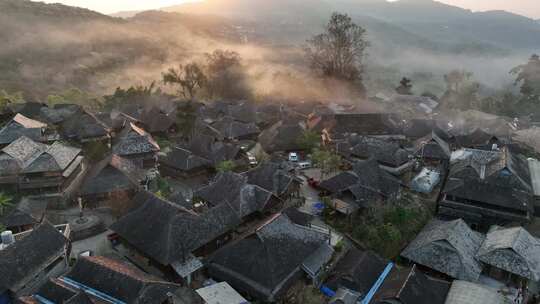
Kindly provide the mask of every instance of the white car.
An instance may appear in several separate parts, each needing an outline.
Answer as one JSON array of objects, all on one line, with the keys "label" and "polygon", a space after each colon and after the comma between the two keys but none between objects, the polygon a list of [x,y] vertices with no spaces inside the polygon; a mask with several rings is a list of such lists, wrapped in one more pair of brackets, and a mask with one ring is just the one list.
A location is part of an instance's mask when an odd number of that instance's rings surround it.
[{"label": "white car", "polygon": [[289,153],[288,160],[292,162],[298,162],[299,160],[299,158],[298,153],[294,152],[290,152],[292,153]]},{"label": "white car", "polygon": [[298,163],[298,167],[301,169],[307,169],[312,167],[312,163],[309,161],[306,161]]},{"label": "white car", "polygon": [[249,165],[252,166],[256,166],[260,163],[256,160],[258,159],[250,153],[247,153]]}]

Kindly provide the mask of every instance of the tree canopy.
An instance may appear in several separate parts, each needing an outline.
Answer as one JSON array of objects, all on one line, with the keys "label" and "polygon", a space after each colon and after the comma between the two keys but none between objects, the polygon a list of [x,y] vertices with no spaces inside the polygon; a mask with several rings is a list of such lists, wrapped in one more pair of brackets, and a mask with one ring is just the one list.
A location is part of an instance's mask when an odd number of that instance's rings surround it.
[{"label": "tree canopy", "polygon": [[325,28],[325,32],[317,35],[310,39],[305,49],[306,56],[310,63],[312,69],[316,71],[323,76],[348,81],[360,81],[363,71],[363,60],[369,43],[366,39],[366,30],[353,22],[351,18],[345,14],[334,13]]},{"label": "tree canopy", "polygon": [[166,72],[162,74],[162,79],[165,84],[177,85],[180,87],[179,91],[183,96],[185,98],[192,100],[199,89],[203,88],[206,82],[206,77],[201,66],[198,64],[193,62],[185,65],[180,65],[178,69],[171,68]]},{"label": "tree canopy", "polygon": [[517,76],[515,83],[516,85],[521,84],[520,91],[523,96],[528,99],[536,101],[540,101],[540,56],[536,54],[533,54],[527,63],[519,66],[511,70],[511,74],[513,74]]}]

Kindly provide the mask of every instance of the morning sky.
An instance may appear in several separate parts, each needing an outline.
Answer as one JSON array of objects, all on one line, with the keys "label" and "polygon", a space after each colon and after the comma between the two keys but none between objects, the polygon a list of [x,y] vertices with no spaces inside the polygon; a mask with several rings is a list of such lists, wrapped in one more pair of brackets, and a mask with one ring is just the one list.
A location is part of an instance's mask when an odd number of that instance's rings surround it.
[{"label": "morning sky", "polygon": [[[74,6],[84,7],[104,13],[112,13],[120,11],[143,10],[169,6],[192,0],[103,0],[45,0],[49,3],[58,2]],[[540,0],[438,0],[442,2],[474,10],[505,10],[524,15],[536,19],[540,19]]]}]

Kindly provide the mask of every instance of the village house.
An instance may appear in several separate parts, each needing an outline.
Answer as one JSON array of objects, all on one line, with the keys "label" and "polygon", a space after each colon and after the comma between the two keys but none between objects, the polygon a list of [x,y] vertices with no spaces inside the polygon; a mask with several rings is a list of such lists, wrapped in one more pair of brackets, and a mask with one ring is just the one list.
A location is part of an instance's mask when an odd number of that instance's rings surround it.
[{"label": "village house", "polygon": [[121,157],[116,155],[110,155],[92,167],[92,168],[85,177],[81,185],[79,192],[79,196],[84,204],[88,208],[97,208],[101,206],[108,206],[116,209],[125,203],[129,207],[129,202],[135,193],[143,188],[143,183],[146,179],[145,172],[138,166],[130,160]]},{"label": "village house", "polygon": [[276,195],[260,186],[249,183],[249,178],[242,175],[230,172],[219,173],[208,185],[202,187],[194,192],[193,197],[195,203],[203,203],[210,208],[218,206],[222,204],[228,204],[234,209],[241,218],[250,217],[260,214],[267,214],[280,209],[282,202]]},{"label": "village house", "polygon": [[449,144],[440,136],[438,132],[432,131],[427,135],[419,139],[414,142],[415,156],[417,159],[421,161],[423,165],[427,166],[438,167],[442,169],[446,170],[449,164],[452,152]]},{"label": "village house", "polygon": [[351,248],[338,262],[329,274],[324,286],[337,293],[331,302],[339,304],[338,299],[342,299],[342,297],[354,297],[353,304],[364,298],[375,284],[387,266],[389,262],[371,251],[361,251],[355,248]]},{"label": "village house", "polygon": [[205,158],[199,156],[183,148],[177,147],[173,147],[169,153],[161,154],[158,157],[160,173],[165,176],[178,177],[191,177],[210,174],[213,170],[213,162]]},{"label": "village house", "polygon": [[131,123],[129,123],[116,138],[112,148],[112,152],[117,155],[130,160],[135,163],[140,167],[146,169],[155,167],[157,163],[157,154],[160,150],[158,143],[144,130]]},{"label": "village house", "polygon": [[48,132],[47,124],[28,118],[21,114],[16,114],[9,122],[0,129],[0,148],[6,147],[20,137],[25,136],[35,141],[44,143],[51,142],[58,139],[58,134],[52,132]]},{"label": "village house", "polygon": [[3,214],[0,218],[0,224],[7,230],[17,233],[23,232],[32,229],[43,221],[47,207],[48,201],[43,199],[37,198],[24,197],[16,204],[7,208],[9,210],[4,210]]},{"label": "village house", "polygon": [[332,115],[330,119],[330,127],[327,129],[334,139],[343,139],[348,137],[348,135],[357,135],[396,139],[401,140],[405,139],[402,128],[400,126],[400,119],[395,114],[387,113],[373,113],[351,114],[343,114],[342,113]]},{"label": "village house", "polygon": [[62,231],[46,222],[44,222],[32,230],[18,234],[12,235],[9,231],[2,233],[2,242],[0,246],[0,302],[5,303],[9,303],[18,297],[32,292],[51,277],[61,274],[67,268],[70,249],[69,237],[70,233],[69,226],[62,226]]},{"label": "village house", "polygon": [[178,127],[176,121],[176,108],[168,109],[162,109],[157,106],[153,106],[149,108],[144,110],[140,116],[141,127],[142,127],[150,133],[167,137],[172,134],[174,134],[178,131]]},{"label": "village house", "polygon": [[400,255],[410,261],[436,271],[445,275],[450,278],[470,281],[474,282],[478,280],[483,269],[482,263],[476,259],[476,255],[482,244],[484,237],[481,233],[473,231],[469,227],[464,221],[460,219],[448,222],[435,219],[427,224],[417,236],[405,249]]},{"label": "village house", "polygon": [[245,173],[248,179],[247,183],[258,186],[272,193],[277,197],[285,201],[292,197],[297,197],[299,194],[299,190],[302,182],[297,178],[293,176],[280,164],[272,162],[266,162]]},{"label": "village house", "polygon": [[159,273],[168,279],[188,285],[197,278],[203,266],[202,262],[198,257],[204,256],[231,238],[228,233],[242,222],[235,209],[225,202],[202,213],[198,213],[167,201],[161,199],[150,193],[139,194],[145,199],[140,207],[132,211],[113,224],[110,229],[118,234],[127,251],[125,254],[129,256],[131,261],[139,267],[151,273]]},{"label": "village house", "polygon": [[376,206],[385,202],[391,201],[399,196],[401,187],[400,181],[395,177],[381,168],[376,160],[373,158],[369,160],[356,162],[353,166],[353,170],[340,173],[332,177],[322,181],[319,185],[325,195],[329,195],[332,200],[332,204],[336,209],[339,212],[349,215],[359,209],[363,209]]},{"label": "village house", "polygon": [[247,123],[235,120],[231,116],[226,116],[215,122],[211,124],[212,127],[220,132],[223,138],[229,140],[255,140],[261,131],[256,125],[255,123]]},{"label": "village house", "polygon": [[275,152],[283,152],[302,151],[304,148],[300,140],[305,132],[305,128],[302,124],[295,122],[281,121],[262,131],[258,138],[259,142],[266,153],[271,154]]},{"label": "village house", "polygon": [[100,256],[80,257],[71,270],[66,274],[50,280],[32,295],[20,298],[20,304],[59,303],[129,303],[138,304],[149,303],[164,304],[168,299],[168,294],[176,292],[180,286],[147,274],[136,268],[119,261]]},{"label": "village house", "polygon": [[245,158],[238,143],[233,143],[220,141],[209,135],[199,134],[192,138],[187,142],[179,145],[180,147],[196,155],[212,162],[214,167],[225,161],[233,161],[239,166]]},{"label": "village house", "polygon": [[[210,276],[221,281],[229,282],[233,288],[259,301],[272,302],[279,300],[291,286],[307,275],[319,272],[328,260],[328,254],[319,254],[321,247],[328,248],[329,235],[294,224],[284,215],[278,214],[258,228],[255,232],[215,252],[208,260],[207,267]],[[321,259],[314,258],[313,254]],[[305,267],[309,265],[316,268]]]},{"label": "village house", "polygon": [[103,142],[110,146],[111,142],[110,129],[92,113],[81,108],[79,111],[63,121],[59,126],[61,133],[65,139],[77,141],[84,144],[94,142]]},{"label": "village house", "polygon": [[497,289],[481,284],[460,280],[454,280],[452,283],[444,304],[464,304],[468,303],[485,304],[508,304],[509,300],[499,293]]},{"label": "village house", "polygon": [[82,172],[83,162],[83,157],[80,149],[68,146],[59,141],[49,145],[38,143],[24,136],[18,139],[3,149],[0,154],[0,161],[3,165],[0,169],[0,175],[4,184],[15,184],[19,191],[28,191],[42,193],[61,193],[68,188],[76,177]]},{"label": "village house", "polygon": [[491,225],[513,223],[526,223],[530,221],[533,214],[532,192],[531,181],[528,162],[522,157],[511,152],[507,147],[499,151],[492,151],[468,149],[461,150],[453,153],[450,170],[447,182],[442,192],[442,198],[439,204],[438,212],[442,216],[449,218],[462,218],[479,229],[487,230]]},{"label": "village house", "polygon": [[350,162],[353,162],[357,160],[366,160],[372,158],[377,160],[381,168],[396,176],[400,176],[407,172],[412,168],[413,164],[411,153],[400,146],[400,144],[394,141],[386,140],[374,137],[358,136],[350,136],[347,140],[336,144],[336,149],[338,153]]},{"label": "village house", "polygon": [[447,294],[450,288],[450,283],[446,281],[429,277],[418,269],[415,264],[411,267],[402,268],[394,267],[384,280],[380,287],[376,291],[370,303],[379,304],[445,304]]},{"label": "village house", "polygon": [[521,281],[526,281],[536,282],[540,281],[540,240],[532,236],[528,231],[521,227],[503,228],[494,225],[487,234],[485,239],[476,256],[485,266],[484,273],[506,283],[511,281],[515,284]]}]

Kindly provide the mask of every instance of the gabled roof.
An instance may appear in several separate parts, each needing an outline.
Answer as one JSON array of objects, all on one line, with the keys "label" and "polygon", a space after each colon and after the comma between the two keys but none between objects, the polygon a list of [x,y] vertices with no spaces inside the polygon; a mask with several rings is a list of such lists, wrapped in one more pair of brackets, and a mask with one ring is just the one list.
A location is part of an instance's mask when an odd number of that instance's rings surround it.
[{"label": "gabled roof", "polygon": [[272,162],[266,162],[251,170],[245,173],[248,179],[247,182],[251,184],[256,185],[264,189],[273,193],[274,195],[279,196],[287,192],[290,186],[294,180],[286,171],[282,169],[280,165]]},{"label": "gabled roof", "polygon": [[497,227],[488,233],[485,240],[477,253],[477,258],[484,263],[528,279],[535,281],[540,281],[540,240],[530,235],[528,231],[521,227],[507,228],[506,229]]},{"label": "gabled roof", "polygon": [[194,196],[202,199],[212,206],[216,206],[225,203],[230,205],[241,218],[258,211],[263,211],[269,202],[274,196],[270,191],[266,190],[259,186],[250,184],[245,176],[231,172],[224,172],[218,174],[210,184],[195,191]]},{"label": "gabled roof", "polygon": [[416,154],[421,157],[444,160],[449,160],[451,156],[451,152],[449,144],[443,139],[433,130],[429,135],[419,139],[415,142]]},{"label": "gabled roof", "polygon": [[73,147],[68,146],[62,143],[57,141],[40,154],[39,156],[26,166],[23,169],[23,173],[53,172],[64,171],[75,159],[81,153],[81,149]]},{"label": "gabled roof", "polygon": [[280,121],[269,128],[264,130],[259,136],[259,141],[265,151],[269,153],[280,151],[302,150],[302,146],[300,140],[305,131],[304,127],[298,123],[287,123]]},{"label": "gabled roof", "polygon": [[484,238],[481,234],[470,229],[464,221],[460,219],[448,222],[435,219],[426,225],[413,241],[412,241],[400,255],[411,261],[430,268],[454,278],[475,281],[478,279],[483,268],[480,262],[476,259],[476,255]]},{"label": "gabled roof", "polygon": [[62,122],[61,127],[63,134],[68,138],[72,139],[81,140],[104,137],[108,135],[110,131],[108,127],[103,123],[93,114],[85,110],[81,110]]},{"label": "gabled roof", "polygon": [[[116,232],[133,246],[146,255],[164,265],[169,265],[176,261],[182,261],[187,258],[190,253],[230,230],[240,223],[240,219],[231,207],[227,204],[221,204],[202,214],[198,214],[172,203],[160,199],[152,194],[148,193],[142,206],[129,213],[111,226],[111,230]],[[140,225],[143,221],[146,225]]]},{"label": "gabled roof", "polygon": [[140,183],[145,177],[144,171],[135,164],[129,160],[116,155],[110,155],[92,168],[92,169],[85,178],[82,184],[80,193],[83,195],[106,193],[123,190],[136,189]]},{"label": "gabled roof", "polygon": [[220,131],[223,137],[231,139],[239,138],[256,135],[260,133],[260,129],[253,123],[246,123],[234,120],[232,117],[225,117],[220,120],[212,124],[212,127]]},{"label": "gabled roof", "polygon": [[163,281],[156,277],[150,276],[127,264],[103,257],[95,256],[97,257],[83,257],[79,259],[71,271],[66,274],[65,277],[92,288],[126,303],[163,303],[167,298],[167,293],[176,291],[181,286]]},{"label": "gabled roof", "polygon": [[13,123],[14,122],[20,125],[25,128],[30,129],[35,128],[39,129],[48,127],[47,126],[47,124],[41,122],[36,120],[31,119],[23,115],[18,113],[13,119]]},{"label": "gabled roof", "polygon": [[249,293],[259,299],[266,301],[272,301],[289,288],[295,273],[299,273],[301,264],[312,254],[321,247],[325,245],[328,240],[326,235],[308,228],[293,224],[285,215],[278,215],[265,224],[252,234],[245,238],[222,248],[210,257],[208,267],[211,275],[215,278],[229,282],[235,289]]},{"label": "gabled roof", "polygon": [[141,114],[141,120],[146,127],[147,131],[151,133],[165,132],[169,130],[175,123],[176,116],[175,118],[173,114],[166,113],[158,108],[156,105]]},{"label": "gabled roof", "polygon": [[363,295],[367,294],[379,277],[389,262],[382,258],[373,252],[369,251],[362,251],[352,248],[338,262],[330,274],[325,284],[333,290],[337,290],[340,288],[344,288],[355,291]]},{"label": "gabled roof", "polygon": [[[473,149],[465,149],[454,152],[451,159],[452,166],[450,173],[450,177],[461,177],[474,178],[488,181],[489,183],[498,184],[505,187],[512,187],[526,191],[531,191],[531,179],[527,160],[521,156],[511,152],[508,148],[504,147],[501,151],[489,151]],[[511,176],[512,180],[508,180],[507,176]]]},{"label": "gabled roof", "polygon": [[362,114],[337,114],[333,115],[335,122],[335,126],[332,131],[335,133],[342,134],[375,135],[395,135],[403,133],[397,126],[397,120],[394,114],[384,113],[364,113]]},{"label": "gabled roof", "polygon": [[445,304],[467,304],[471,303],[476,304],[510,304],[509,299],[499,293],[497,289],[488,286],[461,280],[454,280],[447,295],[447,298]]},{"label": "gabled roof", "polygon": [[43,144],[34,141],[27,137],[22,136],[12,143],[6,147],[2,149],[2,153],[3,152],[15,160],[21,168],[24,168],[34,161],[37,158],[45,151],[47,150],[47,146]]},{"label": "gabled roof", "polygon": [[64,247],[68,240],[54,227],[47,223],[43,223],[33,230],[27,235],[6,248],[0,251],[0,287],[0,291],[5,290],[17,291],[26,284],[38,273],[44,269],[57,258],[63,255],[64,251]]},{"label": "gabled roof", "polygon": [[120,135],[117,143],[113,147],[113,153],[122,156],[126,156],[139,154],[152,153],[160,152],[160,148],[156,141],[152,137],[152,136],[142,129],[131,123],[125,128]]},{"label": "gabled roof", "polygon": [[8,228],[12,227],[16,227],[37,224],[41,222],[44,216],[47,206],[48,202],[45,200],[33,199],[26,197],[21,199],[21,201],[10,210],[4,213],[4,216],[0,217],[0,222],[3,226]]},{"label": "gabled roof", "polygon": [[164,156],[160,155],[159,157],[159,161],[164,164],[170,167],[183,171],[188,171],[202,169],[208,169],[212,167],[213,163],[209,160],[205,158],[198,156],[187,150],[176,146],[173,150]]},{"label": "gabled roof", "polygon": [[352,156],[365,159],[373,157],[382,164],[393,166],[399,166],[409,161],[409,152],[402,148],[398,143],[372,137],[361,136],[350,137],[348,144],[341,152],[346,156]]},{"label": "gabled roof", "polygon": [[411,268],[399,269],[394,267],[377,292],[374,296],[373,303],[377,304],[382,303],[417,304],[444,304],[448,291],[450,288],[450,283],[443,281],[430,278],[416,268],[416,264]]}]

